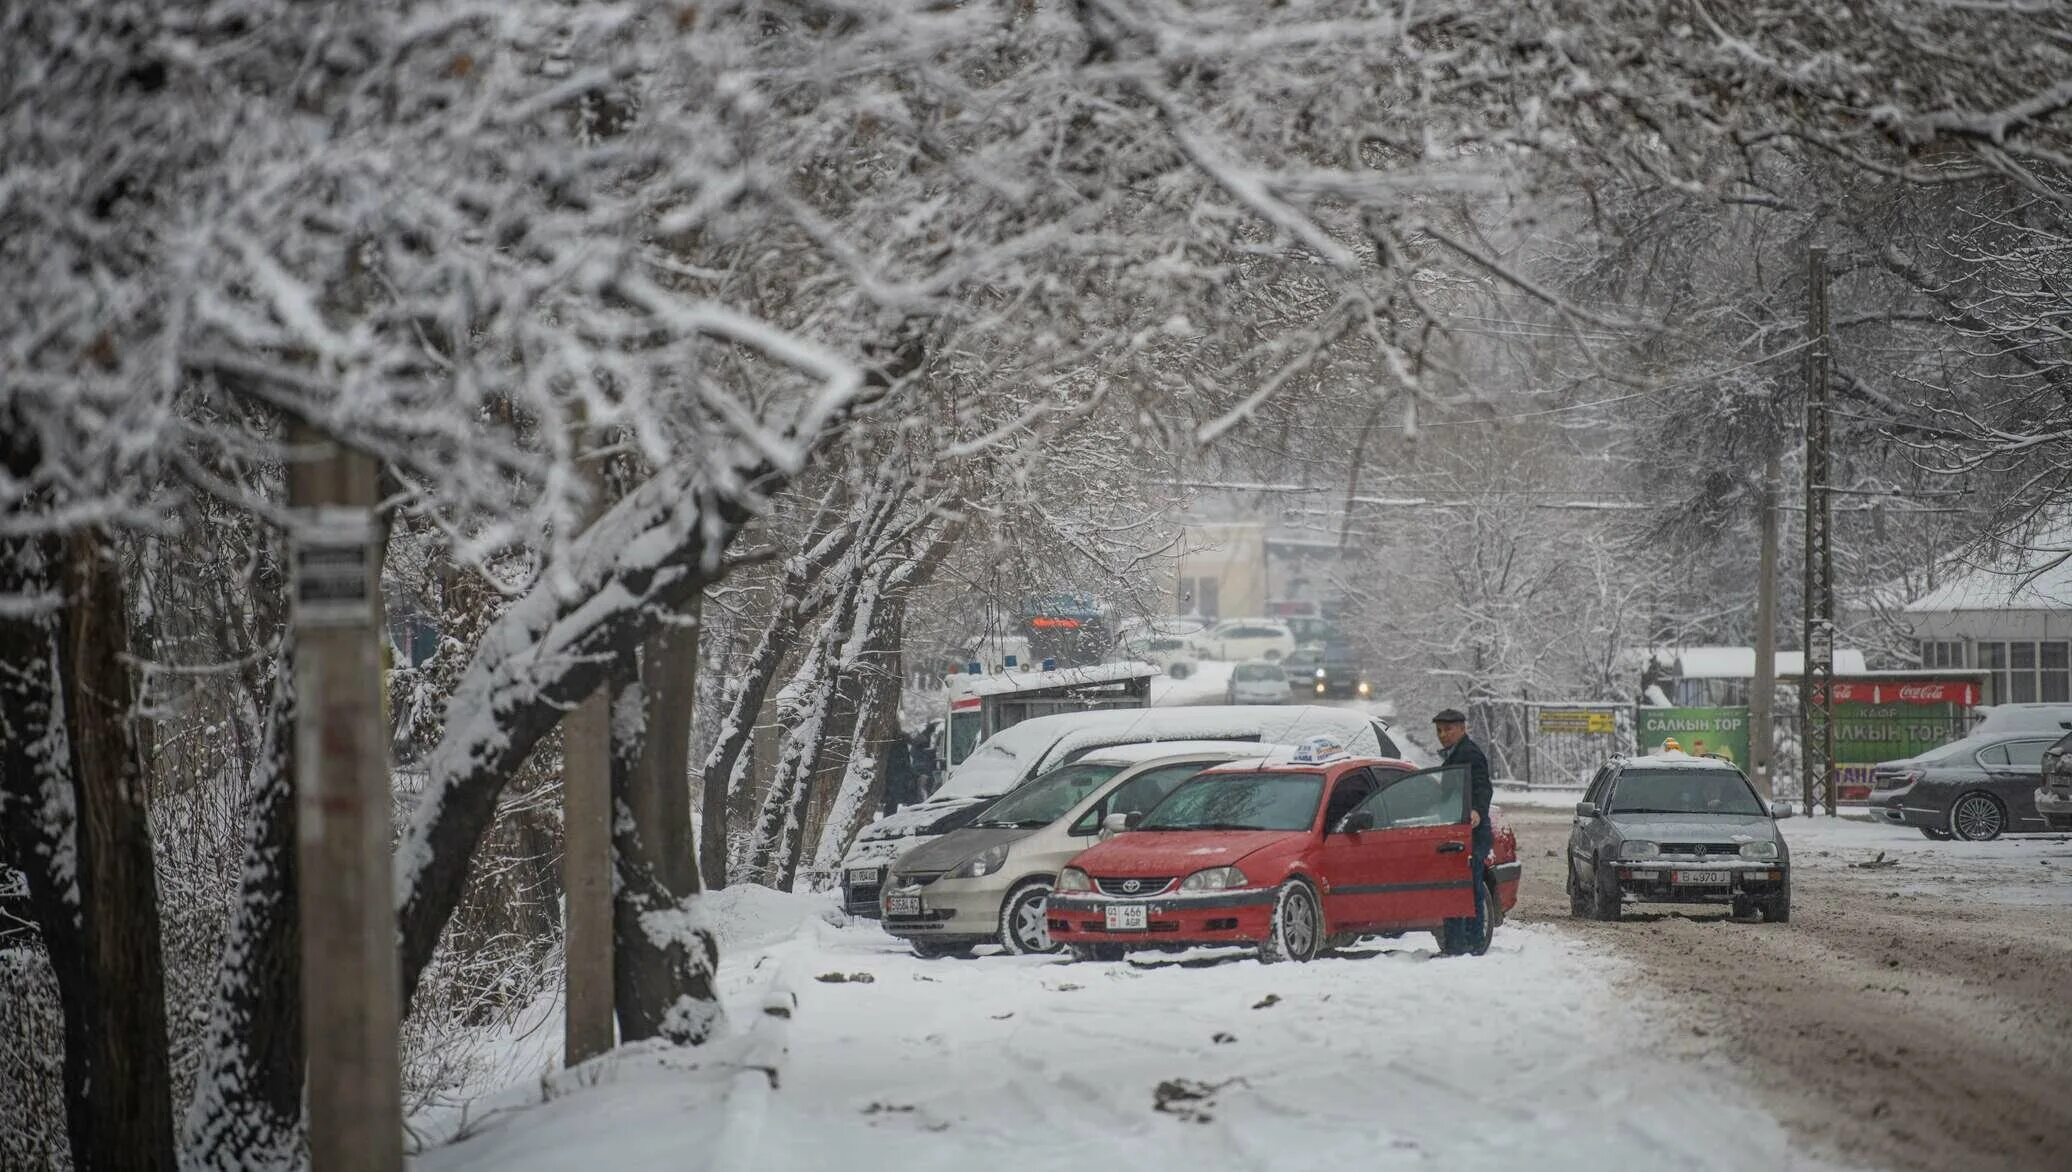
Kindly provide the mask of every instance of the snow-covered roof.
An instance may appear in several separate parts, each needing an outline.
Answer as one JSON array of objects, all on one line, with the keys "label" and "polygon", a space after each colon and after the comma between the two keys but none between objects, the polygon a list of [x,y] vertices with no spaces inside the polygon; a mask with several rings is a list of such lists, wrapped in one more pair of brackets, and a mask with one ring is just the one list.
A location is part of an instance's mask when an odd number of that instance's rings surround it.
[{"label": "snow-covered roof", "polygon": [[957,695],[982,697],[1053,688],[1097,684],[1151,677],[1161,674],[1161,669],[1149,663],[1127,661],[1046,671],[1025,672],[1011,671],[985,675],[961,674],[948,677],[948,691]]},{"label": "snow-covered roof", "polygon": [[2050,564],[2052,558],[2063,557],[2067,551],[2041,551],[2006,567],[1977,567],[1964,572],[1904,607],[1908,613],[1945,613],[1963,611],[2030,610],[2072,610],[2072,557]]},{"label": "snow-covered roof", "polygon": [[[1755,675],[1756,655],[1754,648],[1743,646],[1702,646],[1681,649],[1656,656],[1665,661],[1673,659],[1682,678],[1752,679]],[[1859,674],[1867,670],[1867,660],[1861,650],[1838,648],[1835,652],[1834,672],[1838,675]],[[1779,679],[1801,676],[1804,671],[1804,653],[1800,651],[1777,651],[1774,671]]]}]

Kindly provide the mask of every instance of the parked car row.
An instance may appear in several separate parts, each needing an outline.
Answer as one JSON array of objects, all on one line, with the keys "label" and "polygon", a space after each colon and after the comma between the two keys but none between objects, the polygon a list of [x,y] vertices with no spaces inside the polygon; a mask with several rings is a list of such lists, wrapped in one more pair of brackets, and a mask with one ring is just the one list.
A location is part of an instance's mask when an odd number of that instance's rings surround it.
[{"label": "parked car row", "polygon": [[1492,915],[1477,923],[1469,854],[1469,786],[1465,768],[1420,769],[1409,760],[1370,753],[1355,756],[1335,737],[1318,735],[1296,749],[1250,742],[1147,743],[1099,749],[1047,771],[986,806],[969,824],[898,856],[882,884],[883,925],[925,957],[964,955],[989,942],[1017,954],[1069,950],[1078,959],[1117,959],[1133,949],[1221,945],[1254,946],[1263,960],[1306,960],[1365,935],[1432,931],[1444,954],[1480,952],[1516,896],[1520,868],[1514,836],[1501,826],[1486,877]]},{"label": "parked car row", "polygon": [[952,771],[941,787],[926,800],[866,825],[842,862],[843,903],[851,915],[880,916],[885,873],[893,860],[977,819],[990,804],[1043,774],[1108,746],[1209,739],[1262,745],[1289,745],[1317,735],[1333,735],[1354,755],[1416,760],[1419,749],[1392,736],[1386,723],[1355,711],[1310,706],[1189,706],[1055,714],[1026,720],[988,738]]}]

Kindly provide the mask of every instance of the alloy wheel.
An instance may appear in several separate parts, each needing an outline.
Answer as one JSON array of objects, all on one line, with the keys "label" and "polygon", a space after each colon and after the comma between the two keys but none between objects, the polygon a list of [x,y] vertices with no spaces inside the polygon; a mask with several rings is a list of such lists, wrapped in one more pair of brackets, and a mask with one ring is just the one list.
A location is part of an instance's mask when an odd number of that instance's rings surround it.
[{"label": "alloy wheel", "polygon": [[1961,798],[1951,811],[1951,827],[1956,837],[1971,841],[1985,841],[1997,838],[2002,831],[2004,819],[1998,803],[1987,795],[1974,793]]},{"label": "alloy wheel", "polygon": [[1038,885],[1024,888],[1011,898],[1004,916],[1003,943],[1010,952],[1020,954],[1039,954],[1057,951],[1059,947],[1052,939],[1048,931],[1047,910],[1048,887]]},{"label": "alloy wheel", "polygon": [[1283,906],[1282,925],[1287,952],[1292,957],[1305,958],[1315,951],[1318,929],[1315,906],[1304,891],[1290,892]]}]

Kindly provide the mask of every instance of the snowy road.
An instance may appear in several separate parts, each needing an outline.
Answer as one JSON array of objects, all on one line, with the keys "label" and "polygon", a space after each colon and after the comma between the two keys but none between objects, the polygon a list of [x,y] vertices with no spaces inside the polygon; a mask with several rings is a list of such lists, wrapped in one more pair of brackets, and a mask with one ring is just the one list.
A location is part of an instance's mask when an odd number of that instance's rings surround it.
[{"label": "snowy road", "polygon": [[[733,954],[723,975],[737,1020],[747,1020],[772,971],[786,971],[801,997],[780,1092],[772,1095],[751,1166],[765,1171],[841,1169],[845,1172],[1126,1167],[1136,1170],[1414,1168],[1505,1170],[1661,1166],[1683,1169],[1815,1168],[1721,1065],[1662,1058],[1658,1030],[1624,1004],[1618,962],[1547,927],[1509,927],[1488,958],[1435,960],[1426,937],[1301,966],[1202,956],[1117,964],[1068,964],[1046,957],[920,962],[869,923],[840,928],[810,922],[794,938]],[[565,1077],[548,1102],[490,1120],[480,1136],[420,1159],[423,1171],[560,1169],[597,1144],[611,1170],[704,1168],[713,1136],[726,1130],[715,1072],[655,1068],[650,1057],[586,1080]]]},{"label": "snowy road", "polygon": [[1729,922],[1716,910],[1647,909],[1617,925],[1570,921],[1557,862],[1571,822],[1565,814],[1511,810],[1526,867],[1518,918],[1630,960],[1629,991],[1667,1025],[1664,1056],[1696,1063],[1729,1063],[1743,1072],[1761,1101],[1807,1143],[1869,1166],[1938,1172],[1946,1168],[2060,1171],[2072,1163],[2072,843],[2061,836],[2027,836],[1988,843],[1931,843],[1912,831],[1846,820],[1800,819],[1781,824],[1796,867],[1793,920],[1788,926]]}]

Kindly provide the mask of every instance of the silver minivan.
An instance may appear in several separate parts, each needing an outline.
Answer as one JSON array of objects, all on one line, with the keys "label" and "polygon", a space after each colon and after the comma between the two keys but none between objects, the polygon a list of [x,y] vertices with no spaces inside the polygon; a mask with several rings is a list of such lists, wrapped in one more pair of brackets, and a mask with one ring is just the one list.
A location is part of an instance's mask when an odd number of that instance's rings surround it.
[{"label": "silver minivan", "polygon": [[976,820],[903,855],[894,866],[881,896],[885,930],[909,942],[918,956],[968,955],[979,943],[998,943],[1010,954],[1055,952],[1046,921],[1047,900],[1056,874],[1070,858],[1097,842],[1110,815],[1146,812],[1175,787],[1208,766],[1259,757],[1277,747],[1250,742],[1154,742],[1097,749],[1041,775],[989,805]]}]

